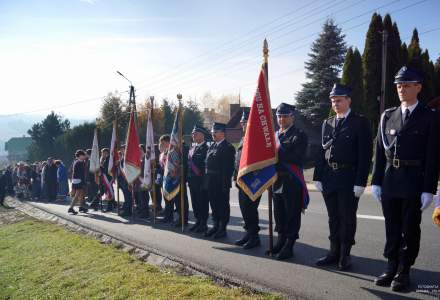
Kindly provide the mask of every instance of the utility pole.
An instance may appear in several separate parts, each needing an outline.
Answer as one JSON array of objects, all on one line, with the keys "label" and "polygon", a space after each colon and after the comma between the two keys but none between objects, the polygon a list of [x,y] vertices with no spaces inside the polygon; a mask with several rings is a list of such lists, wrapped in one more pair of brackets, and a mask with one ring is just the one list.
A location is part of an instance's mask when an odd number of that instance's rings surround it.
[{"label": "utility pole", "polygon": [[381,87],[380,108],[380,115],[382,114],[385,109],[385,104],[386,88],[386,84],[387,54],[387,45],[388,33],[385,29],[382,32],[382,61],[381,82]]}]

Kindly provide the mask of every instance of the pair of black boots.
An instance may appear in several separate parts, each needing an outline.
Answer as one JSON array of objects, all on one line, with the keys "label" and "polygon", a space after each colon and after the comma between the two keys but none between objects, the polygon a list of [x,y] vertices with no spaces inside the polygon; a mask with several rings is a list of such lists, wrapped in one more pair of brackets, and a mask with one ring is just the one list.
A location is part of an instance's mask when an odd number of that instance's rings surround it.
[{"label": "pair of black boots", "polygon": [[[68,210],[68,213],[75,215],[79,213],[72,207],[71,206]],[[83,213],[87,213],[88,211],[88,209],[84,207],[79,207],[79,212]]]},{"label": "pair of black boots", "polygon": [[207,221],[203,222],[199,220],[197,220],[195,224],[192,226],[191,226],[189,230],[192,232],[199,233],[206,233],[208,229],[206,222]]},{"label": "pair of black boots", "polygon": [[330,250],[327,255],[319,259],[316,263],[316,265],[321,266],[329,265],[335,263],[337,263],[339,271],[347,270],[351,265],[351,256],[350,258],[351,245],[345,244],[340,244],[336,242],[331,242],[330,246]]},{"label": "pair of black boots", "polygon": [[219,222],[215,222],[213,227],[207,231],[205,233],[205,237],[208,237],[213,236],[214,239],[218,239],[221,238],[226,237],[227,234],[226,229],[226,223],[225,223],[221,221]]},{"label": "pair of black boots", "polygon": [[271,252],[270,251],[270,250],[265,253],[267,254],[275,255],[275,256],[277,260],[284,260],[293,257],[293,248],[295,243],[295,239],[288,238],[283,235],[279,235],[277,241],[276,245],[273,248]]},{"label": "pair of black boots", "polygon": [[406,266],[401,264],[399,265],[397,260],[388,260],[388,264],[386,270],[380,276],[375,279],[375,284],[379,286],[390,286],[392,290],[398,292],[403,290],[410,285],[410,275],[409,277],[410,266]]},{"label": "pair of black boots", "polygon": [[234,244],[238,246],[242,246],[244,250],[251,249],[257,247],[261,245],[261,242],[258,233],[250,234],[252,233],[247,232],[246,233],[241,239],[237,240],[236,240]]}]

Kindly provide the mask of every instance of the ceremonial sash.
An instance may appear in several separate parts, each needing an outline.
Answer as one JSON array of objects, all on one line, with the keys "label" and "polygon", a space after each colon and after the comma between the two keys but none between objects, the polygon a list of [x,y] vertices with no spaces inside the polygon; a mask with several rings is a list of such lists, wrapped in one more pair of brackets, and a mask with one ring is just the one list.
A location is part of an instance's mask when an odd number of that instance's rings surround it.
[{"label": "ceremonial sash", "polygon": [[[303,169],[296,165],[296,164],[284,162],[281,162],[281,164],[284,168],[291,176],[294,179],[301,185],[302,189],[302,207],[303,211],[307,208],[310,201],[310,199],[306,183],[304,178]],[[281,149],[284,150],[282,144],[279,139],[278,132],[276,133],[277,149]]]}]

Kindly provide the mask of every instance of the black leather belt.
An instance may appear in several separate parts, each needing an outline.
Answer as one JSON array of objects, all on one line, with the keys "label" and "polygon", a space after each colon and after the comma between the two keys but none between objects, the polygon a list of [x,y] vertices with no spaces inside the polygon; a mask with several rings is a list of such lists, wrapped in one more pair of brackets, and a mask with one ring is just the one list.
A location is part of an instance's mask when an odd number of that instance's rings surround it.
[{"label": "black leather belt", "polygon": [[328,162],[328,166],[333,170],[346,169],[354,169],[354,166],[350,164],[345,164],[334,162]]},{"label": "black leather belt", "polygon": [[395,168],[399,168],[403,166],[414,167],[420,167],[422,164],[420,160],[411,160],[393,159],[387,159],[387,162]]}]

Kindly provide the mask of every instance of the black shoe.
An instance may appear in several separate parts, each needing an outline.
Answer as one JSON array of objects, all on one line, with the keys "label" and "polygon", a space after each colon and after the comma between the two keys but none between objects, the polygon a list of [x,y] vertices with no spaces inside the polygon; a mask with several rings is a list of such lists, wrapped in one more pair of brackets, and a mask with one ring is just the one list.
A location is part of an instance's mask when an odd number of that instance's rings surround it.
[{"label": "black shoe", "polygon": [[131,217],[132,213],[127,211],[122,211],[119,215],[122,217]]},{"label": "black shoe", "polygon": [[227,234],[226,229],[227,228],[221,228],[214,234],[213,238],[216,239],[218,239],[226,237]]},{"label": "black shoe", "polygon": [[209,237],[215,234],[219,229],[218,225],[216,226],[215,224],[214,227],[213,227],[207,231],[205,233],[205,237]]},{"label": "black shoe", "polygon": [[391,289],[394,291],[398,292],[402,291],[410,285],[410,280],[409,273],[398,273],[394,278],[391,283]]},{"label": "black shoe", "polygon": [[206,233],[208,229],[207,225],[205,224],[202,225],[201,223],[194,232],[197,233]]},{"label": "black shoe", "polygon": [[374,281],[377,286],[390,286],[391,283],[396,274],[397,270],[397,261],[391,260],[390,261],[389,259],[387,268],[381,275],[377,277]]},{"label": "black shoe", "polygon": [[285,243],[283,247],[279,252],[277,256],[277,260],[284,260],[293,257],[293,248],[295,241],[295,240],[288,238]]},{"label": "black shoe", "polygon": [[278,254],[281,250],[286,242],[286,237],[282,235],[279,235],[277,241],[276,245],[273,247],[272,252],[271,254],[269,249],[267,252],[266,250],[266,255],[272,254],[273,255]]},{"label": "black shoe", "polygon": [[339,260],[338,264],[338,268],[340,271],[347,270],[351,265],[351,256],[350,258],[351,245],[343,244],[341,246],[341,251]]},{"label": "black shoe", "polygon": [[257,247],[261,245],[260,239],[258,235],[253,235],[255,236],[250,237],[248,241],[243,245],[243,249],[247,250],[250,249]]},{"label": "black shoe", "polygon": [[240,239],[235,241],[234,244],[238,246],[242,246],[248,242],[249,238],[250,238],[249,233],[246,232],[244,236]]},{"label": "black shoe", "polygon": [[87,213],[88,211],[88,209],[84,207],[79,207],[79,212],[83,213]]},{"label": "black shoe", "polygon": [[189,228],[189,231],[194,232],[195,232],[200,225],[200,223],[198,220],[194,225]]},{"label": "black shoe", "polygon": [[322,257],[316,261],[316,265],[319,266],[323,266],[335,263],[337,263],[339,259],[339,243],[333,242],[331,242],[330,247],[330,251],[323,257]]},{"label": "black shoe", "polygon": [[70,213],[74,215],[77,215],[79,213],[73,209],[75,208],[73,208],[72,207],[68,209],[68,213]]}]

